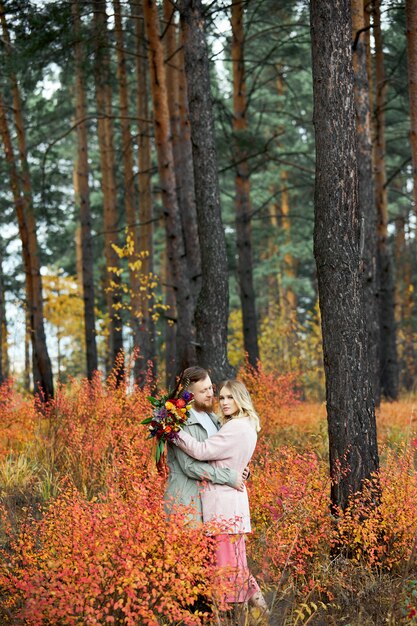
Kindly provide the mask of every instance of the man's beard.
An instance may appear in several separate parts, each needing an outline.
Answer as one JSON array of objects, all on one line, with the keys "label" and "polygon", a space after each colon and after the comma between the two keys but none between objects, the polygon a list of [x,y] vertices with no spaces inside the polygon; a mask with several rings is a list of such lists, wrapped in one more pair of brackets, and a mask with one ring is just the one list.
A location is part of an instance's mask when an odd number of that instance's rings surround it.
[{"label": "man's beard", "polygon": [[195,400],[192,406],[196,411],[211,412],[213,409],[214,402],[213,399],[210,401],[205,403],[201,403],[196,401]]}]

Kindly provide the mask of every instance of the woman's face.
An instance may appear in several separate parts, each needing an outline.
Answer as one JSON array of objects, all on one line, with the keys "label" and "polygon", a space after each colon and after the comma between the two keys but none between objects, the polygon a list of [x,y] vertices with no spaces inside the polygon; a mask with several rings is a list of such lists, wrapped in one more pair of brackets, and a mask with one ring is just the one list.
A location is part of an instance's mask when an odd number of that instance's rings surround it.
[{"label": "woman's face", "polygon": [[225,417],[232,417],[236,413],[238,413],[239,409],[232,395],[231,390],[226,387],[222,387],[220,391],[219,397],[219,401],[220,407]]}]

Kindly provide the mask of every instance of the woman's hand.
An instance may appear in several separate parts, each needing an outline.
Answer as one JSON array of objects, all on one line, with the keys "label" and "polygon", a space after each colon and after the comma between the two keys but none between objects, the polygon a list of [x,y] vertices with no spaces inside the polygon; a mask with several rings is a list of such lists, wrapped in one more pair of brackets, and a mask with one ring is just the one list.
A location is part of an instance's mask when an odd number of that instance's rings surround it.
[{"label": "woman's hand", "polygon": [[245,485],[245,483],[244,472],[240,473],[238,473],[237,478],[236,484],[234,485],[235,489],[239,490],[240,491],[244,491]]}]

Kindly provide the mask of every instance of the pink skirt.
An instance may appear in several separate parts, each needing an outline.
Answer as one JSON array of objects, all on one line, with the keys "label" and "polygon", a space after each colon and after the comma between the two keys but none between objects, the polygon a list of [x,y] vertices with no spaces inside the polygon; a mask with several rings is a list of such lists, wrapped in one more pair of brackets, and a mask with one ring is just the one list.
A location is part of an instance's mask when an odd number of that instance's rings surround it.
[{"label": "pink skirt", "polygon": [[260,590],[259,586],[254,577],[250,573],[247,564],[245,537],[244,535],[223,534],[214,535],[215,543],[215,550],[216,564],[219,569],[218,574],[221,582],[220,587],[222,591],[224,601],[228,603],[242,603],[246,602],[255,594]]}]

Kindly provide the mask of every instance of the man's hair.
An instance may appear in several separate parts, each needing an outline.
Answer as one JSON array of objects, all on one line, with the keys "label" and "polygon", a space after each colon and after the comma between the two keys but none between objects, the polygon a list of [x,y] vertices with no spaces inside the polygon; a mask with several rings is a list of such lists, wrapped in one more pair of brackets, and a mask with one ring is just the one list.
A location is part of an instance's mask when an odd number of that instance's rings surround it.
[{"label": "man's hair", "polygon": [[198,382],[205,379],[209,374],[207,370],[199,366],[192,366],[185,369],[182,374],[182,381],[188,381],[188,385]]}]

